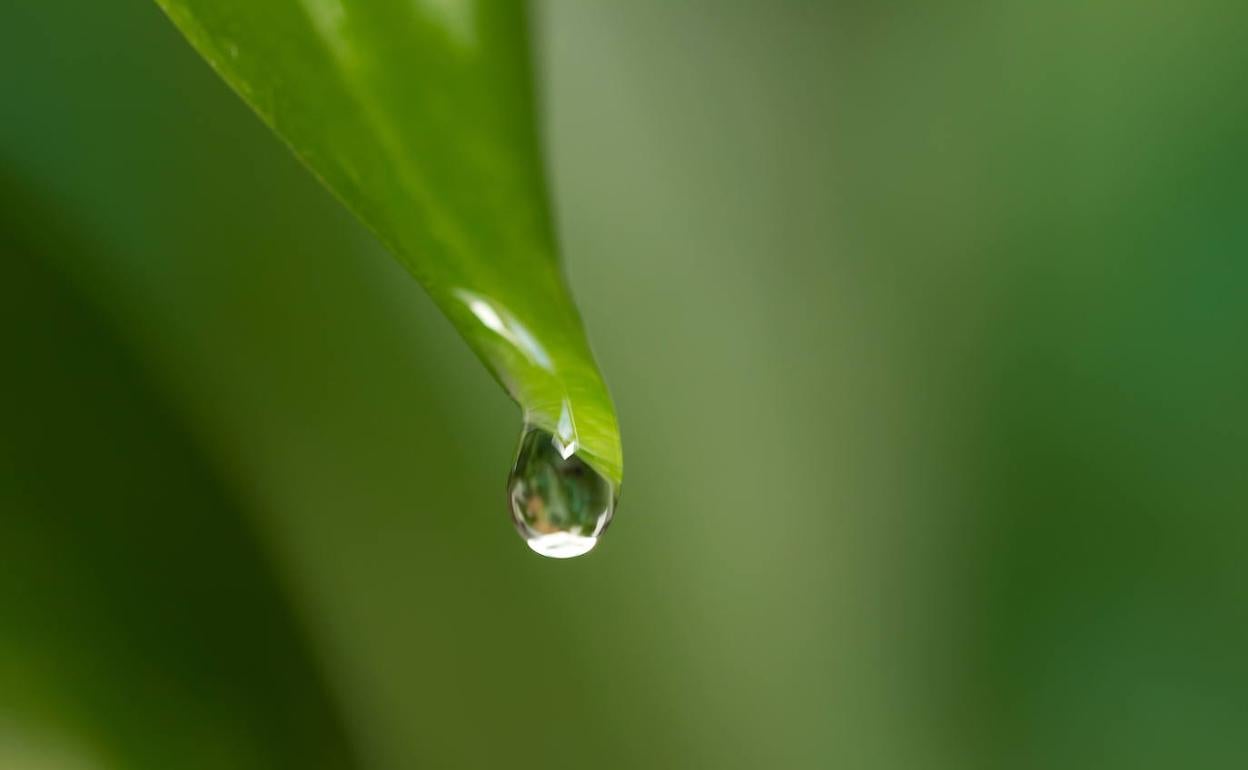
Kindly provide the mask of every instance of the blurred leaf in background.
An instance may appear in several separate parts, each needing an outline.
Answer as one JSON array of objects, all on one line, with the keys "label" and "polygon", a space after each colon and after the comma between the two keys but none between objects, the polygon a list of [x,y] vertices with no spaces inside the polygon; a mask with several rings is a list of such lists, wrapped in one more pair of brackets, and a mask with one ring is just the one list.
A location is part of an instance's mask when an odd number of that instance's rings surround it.
[{"label": "blurred leaf in background", "polygon": [[1248,219],[1245,11],[1226,3],[957,4],[560,2],[539,5],[546,139],[569,273],[619,404],[630,448],[627,520],[583,563],[547,563],[516,547],[501,497],[515,432],[512,409],[419,289],[215,77],[147,0],[6,7],[0,29],[6,358],[22,375],[3,378],[0,758],[19,767],[315,766],[410,767],[1241,767],[1248,761],[1248,516],[1248,403]]},{"label": "blurred leaf in background", "polygon": [[0,767],[74,767],[352,767],[341,721],[285,596],[239,507],[152,389],[143,368],[43,255],[54,252],[72,260],[95,248],[73,240],[74,225],[5,181],[0,186],[0,223],[5,234],[0,261],[0,330],[7,374],[0,413],[0,603],[4,620],[0,646]]}]

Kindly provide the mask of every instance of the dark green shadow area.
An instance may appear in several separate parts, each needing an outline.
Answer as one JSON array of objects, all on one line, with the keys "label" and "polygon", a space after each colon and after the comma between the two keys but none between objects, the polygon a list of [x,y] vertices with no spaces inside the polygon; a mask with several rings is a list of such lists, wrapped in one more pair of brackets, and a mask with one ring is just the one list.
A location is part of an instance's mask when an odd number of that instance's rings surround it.
[{"label": "dark green shadow area", "polygon": [[0,459],[0,766],[45,761],[24,736],[49,734],[60,752],[73,745],[84,755],[69,766],[143,768],[342,768],[354,765],[341,722],[329,704],[326,687],[254,533],[173,415],[166,410],[139,365],[114,337],[106,320],[72,291],[41,255],[54,248],[70,258],[82,248],[45,206],[33,206],[11,181],[0,178]]}]

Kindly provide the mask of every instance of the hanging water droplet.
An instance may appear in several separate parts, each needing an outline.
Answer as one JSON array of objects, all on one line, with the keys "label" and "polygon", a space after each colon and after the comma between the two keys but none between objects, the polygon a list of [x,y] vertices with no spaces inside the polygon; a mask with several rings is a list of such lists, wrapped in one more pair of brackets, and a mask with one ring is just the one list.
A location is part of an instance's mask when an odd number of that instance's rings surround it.
[{"label": "hanging water droplet", "polygon": [[542,555],[555,558],[567,558],[579,556],[591,550],[612,518],[616,494],[612,484],[548,431],[529,426],[523,434],[515,463],[508,484],[509,501],[514,522],[531,549]]}]

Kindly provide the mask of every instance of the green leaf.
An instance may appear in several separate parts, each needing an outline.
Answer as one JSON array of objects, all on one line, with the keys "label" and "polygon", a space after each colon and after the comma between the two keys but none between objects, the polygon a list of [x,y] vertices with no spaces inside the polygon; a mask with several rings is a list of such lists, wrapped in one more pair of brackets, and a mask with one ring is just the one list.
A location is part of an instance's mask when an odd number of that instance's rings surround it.
[{"label": "green leaf", "polygon": [[579,455],[618,485],[622,478],[622,456],[614,408],[593,357],[558,261],[537,136],[525,6],[516,2],[344,2],[340,0],[156,0],[195,48],[414,274],[504,388],[522,407],[526,421],[577,445]]}]

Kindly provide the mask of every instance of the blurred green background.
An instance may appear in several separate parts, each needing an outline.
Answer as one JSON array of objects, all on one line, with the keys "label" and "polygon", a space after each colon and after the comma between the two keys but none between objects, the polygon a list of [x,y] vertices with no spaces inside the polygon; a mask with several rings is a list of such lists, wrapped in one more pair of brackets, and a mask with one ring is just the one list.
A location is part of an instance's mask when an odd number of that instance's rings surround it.
[{"label": "blurred green background", "polygon": [[1248,86],[1247,13],[1232,3],[1088,2],[1029,3],[545,2],[535,8],[546,142],[567,269],[622,418],[628,477],[615,525],[594,555],[567,563],[536,558],[511,529],[502,489],[519,428],[519,415],[414,282],[287,152],[146,0],[10,3],[0,20],[0,768],[820,767],[1245,767],[1248,763]]}]

